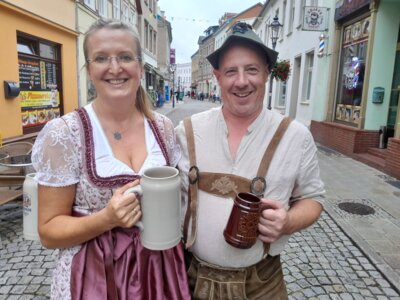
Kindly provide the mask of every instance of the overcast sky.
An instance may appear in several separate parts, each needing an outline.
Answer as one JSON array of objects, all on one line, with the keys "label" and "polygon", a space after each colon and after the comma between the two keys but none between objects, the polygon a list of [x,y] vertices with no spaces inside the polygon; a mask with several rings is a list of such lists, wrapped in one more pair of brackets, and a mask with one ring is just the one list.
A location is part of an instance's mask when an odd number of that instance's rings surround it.
[{"label": "overcast sky", "polygon": [[171,23],[172,29],[172,36],[173,38],[171,48],[176,48],[176,63],[182,63],[191,62],[191,57],[198,49],[197,40],[209,26],[218,25],[218,20],[226,12],[239,13],[259,2],[262,3],[265,1],[243,0],[158,0],[160,10],[165,11],[166,19]]}]

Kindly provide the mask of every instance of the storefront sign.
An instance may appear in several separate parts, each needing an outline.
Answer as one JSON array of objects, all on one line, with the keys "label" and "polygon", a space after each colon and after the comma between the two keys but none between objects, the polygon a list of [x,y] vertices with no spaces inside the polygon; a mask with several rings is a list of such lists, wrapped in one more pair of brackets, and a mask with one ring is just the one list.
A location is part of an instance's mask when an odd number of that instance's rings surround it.
[{"label": "storefront sign", "polygon": [[33,58],[19,57],[19,77],[21,92],[20,91],[21,107],[21,121],[23,128],[41,125],[54,118],[60,116],[60,94],[57,88],[57,64]]},{"label": "storefront sign", "polygon": [[328,8],[324,7],[310,6],[306,6],[305,8],[304,6],[304,11],[303,24],[302,29],[308,31],[323,31],[327,30],[328,26]]},{"label": "storefront sign", "polygon": [[348,16],[356,11],[364,8],[368,5],[370,4],[371,0],[340,0],[336,2],[335,17],[335,21],[339,20]]}]

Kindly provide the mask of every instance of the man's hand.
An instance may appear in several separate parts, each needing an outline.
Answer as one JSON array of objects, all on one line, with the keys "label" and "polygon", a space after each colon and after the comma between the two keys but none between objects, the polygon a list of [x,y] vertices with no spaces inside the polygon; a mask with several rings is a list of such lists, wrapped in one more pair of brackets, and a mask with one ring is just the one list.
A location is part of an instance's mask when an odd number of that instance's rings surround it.
[{"label": "man's hand", "polygon": [[283,207],[282,203],[277,201],[263,198],[262,201],[262,206],[263,210],[261,214],[258,226],[259,233],[260,233],[259,237],[262,241],[267,243],[271,243],[275,241],[285,234],[285,230],[286,226],[289,221],[289,215],[287,210]]}]

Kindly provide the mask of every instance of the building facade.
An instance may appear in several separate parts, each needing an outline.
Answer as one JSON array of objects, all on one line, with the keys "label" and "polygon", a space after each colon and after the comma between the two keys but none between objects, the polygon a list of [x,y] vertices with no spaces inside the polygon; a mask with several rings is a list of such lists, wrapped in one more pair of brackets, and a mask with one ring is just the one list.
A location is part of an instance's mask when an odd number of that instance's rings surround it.
[{"label": "building facade", "polygon": [[[328,95],[324,120],[312,120],[311,127],[312,133],[317,141],[325,145],[370,164],[400,179],[400,113],[399,109],[400,75],[400,2],[391,0],[359,0],[357,1],[337,1],[334,18],[335,22],[334,45],[330,75],[328,79]],[[375,155],[378,147],[388,149],[379,151],[379,156]]]},{"label": "building facade", "polygon": [[[49,0],[27,1],[10,0],[0,2],[0,33],[4,41],[0,51],[0,78],[6,89],[0,89],[0,131],[4,143],[33,138],[49,120],[78,108],[76,49],[76,39],[78,35],[75,30],[76,14],[76,1],[68,0],[53,1]],[[55,13],[48,14],[49,10]]]},{"label": "building facade", "polygon": [[159,46],[158,48],[157,57],[158,65],[158,69],[161,74],[163,78],[163,92],[164,98],[167,102],[169,100],[170,92],[172,85],[172,77],[170,73],[170,52],[172,40],[172,32],[171,23],[165,19],[164,11],[160,11],[160,14],[158,20],[158,40],[157,42]]},{"label": "building facade", "polygon": [[183,92],[184,94],[185,95],[190,92],[192,79],[191,80],[192,73],[192,69],[191,71],[192,64],[190,63],[182,63],[176,65],[175,80],[175,86],[177,87],[177,91],[179,92]]}]

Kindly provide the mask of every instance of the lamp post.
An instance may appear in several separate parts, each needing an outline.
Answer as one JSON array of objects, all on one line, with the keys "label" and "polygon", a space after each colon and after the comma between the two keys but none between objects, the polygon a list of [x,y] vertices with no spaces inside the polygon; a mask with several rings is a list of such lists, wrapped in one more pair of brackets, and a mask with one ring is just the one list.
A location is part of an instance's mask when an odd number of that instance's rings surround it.
[{"label": "lamp post", "polygon": [[[280,32],[283,26],[280,22],[279,22],[277,14],[273,19],[273,20],[268,26],[270,30],[271,39],[272,43],[272,49],[275,50],[277,41],[279,37]],[[269,84],[269,88],[268,109],[271,110],[272,93],[273,81],[271,74],[270,73]],[[274,66],[269,66],[272,67]]]},{"label": "lamp post", "polygon": [[175,105],[175,95],[174,78],[174,73],[176,69],[176,65],[175,64],[171,64],[169,67],[169,69],[172,74],[173,84],[173,86],[172,91],[173,89],[172,98],[172,106],[174,109]]}]

